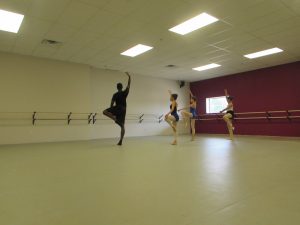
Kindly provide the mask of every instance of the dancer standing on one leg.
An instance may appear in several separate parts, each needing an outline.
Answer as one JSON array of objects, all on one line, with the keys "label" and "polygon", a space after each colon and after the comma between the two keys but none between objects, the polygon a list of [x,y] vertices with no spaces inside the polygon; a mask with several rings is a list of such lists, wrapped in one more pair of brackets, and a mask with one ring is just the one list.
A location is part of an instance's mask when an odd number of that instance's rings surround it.
[{"label": "dancer standing on one leg", "polygon": [[[181,114],[184,119],[186,126],[187,126],[189,119],[190,121],[192,133],[192,139],[190,140],[194,141],[195,135],[195,122],[197,114],[196,110],[197,104],[197,100],[195,96],[193,95],[191,91],[190,92],[190,106],[188,107],[183,108],[177,111],[181,111]],[[189,111],[186,110],[189,109]]]},{"label": "dancer standing on one leg", "polygon": [[224,121],[226,122],[229,133],[230,139],[233,140],[233,132],[234,128],[232,122],[232,121],[234,118],[234,112],[233,101],[233,97],[229,95],[227,89],[224,89],[226,98],[228,104],[226,108],[219,113],[224,113],[222,112],[226,111],[226,113],[223,117]]},{"label": "dancer standing on one leg", "polygon": [[171,126],[173,130],[174,140],[172,143],[172,145],[177,145],[177,122],[179,121],[179,117],[177,111],[177,107],[178,105],[176,101],[178,97],[178,95],[173,93],[170,91],[169,90],[171,104],[170,106],[170,110],[165,116],[165,121]]},{"label": "dancer standing on one leg", "polygon": [[123,92],[123,87],[122,83],[117,83],[117,88],[118,92],[115,93],[112,98],[110,108],[107,109],[103,111],[103,114],[108,117],[115,121],[121,128],[121,135],[120,140],[117,145],[122,145],[123,140],[125,133],[125,121],[127,104],[126,100],[129,93],[131,81],[131,77],[127,71],[126,74],[128,77],[128,84],[125,90]]}]

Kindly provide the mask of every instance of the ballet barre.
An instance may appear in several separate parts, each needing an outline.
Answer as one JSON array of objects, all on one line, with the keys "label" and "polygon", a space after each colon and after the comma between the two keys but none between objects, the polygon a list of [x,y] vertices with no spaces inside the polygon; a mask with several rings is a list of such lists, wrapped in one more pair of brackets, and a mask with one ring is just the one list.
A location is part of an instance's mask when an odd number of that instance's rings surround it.
[{"label": "ballet barre", "polygon": [[[235,116],[233,119],[234,121],[253,120],[269,120],[267,121],[282,119],[286,119],[290,121],[294,119],[300,119],[300,110],[274,110],[272,111],[251,112],[243,112],[235,113],[234,112]],[[201,121],[210,121],[223,120],[224,113],[216,113],[214,114],[201,114],[196,117],[196,120]]]},{"label": "ballet barre", "polygon": [[[31,120],[32,125],[36,125],[38,121],[65,121],[67,125],[72,124],[72,121],[81,121],[85,122],[89,125],[93,125],[97,123],[97,121],[110,121],[110,119],[102,115],[102,113],[94,112],[41,112],[36,111],[32,112],[0,112],[0,122],[5,120],[10,121],[17,121],[22,120],[24,121]],[[142,113],[140,114],[126,114],[126,121],[133,121],[138,123],[149,122],[154,122],[161,123],[163,115],[157,114]]]}]

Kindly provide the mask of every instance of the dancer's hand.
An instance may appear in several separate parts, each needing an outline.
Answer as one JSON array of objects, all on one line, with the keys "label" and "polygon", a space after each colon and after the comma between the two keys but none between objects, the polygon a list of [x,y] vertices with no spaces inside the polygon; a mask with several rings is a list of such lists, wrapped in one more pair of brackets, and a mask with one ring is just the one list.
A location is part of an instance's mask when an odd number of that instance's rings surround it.
[{"label": "dancer's hand", "polygon": [[165,117],[165,119],[167,119],[169,115],[170,114],[166,114]]}]

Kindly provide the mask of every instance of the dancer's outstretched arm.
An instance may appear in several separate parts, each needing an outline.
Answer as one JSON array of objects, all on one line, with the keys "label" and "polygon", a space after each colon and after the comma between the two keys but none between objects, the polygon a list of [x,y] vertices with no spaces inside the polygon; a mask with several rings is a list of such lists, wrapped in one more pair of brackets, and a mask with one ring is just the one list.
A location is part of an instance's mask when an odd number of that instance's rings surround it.
[{"label": "dancer's outstretched arm", "polygon": [[195,96],[193,94],[190,89],[190,96],[191,98]]},{"label": "dancer's outstretched arm", "polygon": [[126,90],[127,88],[129,91],[131,84],[131,77],[129,73],[127,71],[126,74],[128,77],[128,82]]},{"label": "dancer's outstretched arm", "polygon": [[[191,103],[190,105],[182,108],[178,109],[178,111],[186,110],[193,106]],[[190,91],[190,98],[194,97],[193,93]]]},{"label": "dancer's outstretched arm", "polygon": [[227,89],[224,89],[225,96],[228,97],[229,95]]},{"label": "dancer's outstretched arm", "polygon": [[[222,113],[227,110],[231,108],[233,104],[232,102],[229,102],[226,108],[219,112]],[[228,90],[226,89],[224,89],[224,92],[227,99],[229,96]]]}]

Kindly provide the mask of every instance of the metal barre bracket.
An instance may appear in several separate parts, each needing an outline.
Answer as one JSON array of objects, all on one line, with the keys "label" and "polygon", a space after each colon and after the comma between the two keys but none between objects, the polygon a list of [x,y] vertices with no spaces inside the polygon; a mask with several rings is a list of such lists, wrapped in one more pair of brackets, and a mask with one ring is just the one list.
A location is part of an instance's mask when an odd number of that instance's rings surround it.
[{"label": "metal barre bracket", "polygon": [[287,115],[287,119],[291,122],[292,118],[291,117],[291,113],[288,111],[290,110],[286,110]]},{"label": "metal barre bracket", "polygon": [[143,120],[144,114],[142,114],[139,118],[139,123],[142,123],[144,119]]},{"label": "metal barre bracket", "polygon": [[164,120],[162,119],[164,115],[163,114],[158,117],[158,122],[160,123]]},{"label": "metal barre bracket", "polygon": [[71,111],[68,115],[68,116],[67,120],[68,124],[69,125],[71,121],[71,117],[72,113]]},{"label": "metal barre bracket", "polygon": [[36,112],[33,112],[32,119],[32,125],[35,125],[36,117]]},{"label": "metal barre bracket", "polygon": [[271,121],[269,120],[271,120],[271,117],[270,119],[271,115],[267,110],[266,112],[266,116],[267,120]]},{"label": "metal barre bracket", "polygon": [[93,124],[95,124],[97,119],[96,120],[97,113],[94,113],[93,118]]},{"label": "metal barre bracket", "polygon": [[90,113],[88,117],[88,124],[90,124],[92,120],[92,115],[94,114]]}]

